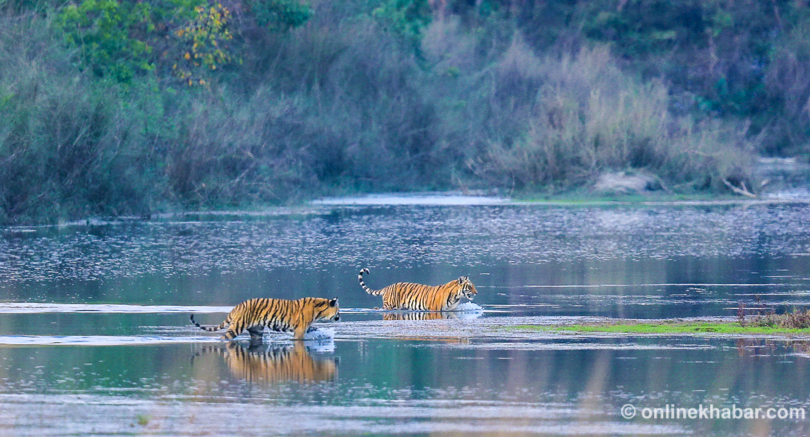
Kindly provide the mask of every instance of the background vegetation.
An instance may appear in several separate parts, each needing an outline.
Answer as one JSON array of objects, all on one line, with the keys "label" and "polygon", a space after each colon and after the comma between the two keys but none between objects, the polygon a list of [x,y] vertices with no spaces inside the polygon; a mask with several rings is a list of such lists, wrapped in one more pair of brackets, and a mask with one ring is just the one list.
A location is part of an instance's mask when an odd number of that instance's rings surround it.
[{"label": "background vegetation", "polygon": [[750,166],[754,154],[809,156],[810,12],[804,0],[688,0],[677,2],[658,0],[347,0],[339,2],[320,0],[154,0],[2,0],[0,8],[0,222],[52,222],[103,214],[142,214],[157,210],[263,205],[325,194],[379,190],[500,188],[513,193],[559,192],[589,185],[600,173],[623,170],[651,174],[670,191],[719,193],[728,190],[723,181],[755,188]]}]

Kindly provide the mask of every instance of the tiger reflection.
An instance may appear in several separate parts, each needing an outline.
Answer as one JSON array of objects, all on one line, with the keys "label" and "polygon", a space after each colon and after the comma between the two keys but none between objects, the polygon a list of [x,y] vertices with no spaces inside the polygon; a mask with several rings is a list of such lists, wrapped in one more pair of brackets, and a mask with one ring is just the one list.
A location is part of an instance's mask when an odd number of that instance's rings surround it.
[{"label": "tiger reflection", "polygon": [[388,312],[383,315],[383,320],[389,321],[396,320],[421,321],[428,320],[451,319],[456,319],[463,318],[461,319],[475,318],[479,317],[481,313],[468,313],[446,312],[431,311],[427,312],[421,311],[416,312]]},{"label": "tiger reflection", "polygon": [[257,343],[243,344],[231,342],[222,347],[217,347],[218,352],[225,359],[232,377],[252,382],[263,383],[269,383],[290,381],[305,382],[330,381],[336,380],[337,366],[335,359],[314,359],[302,342],[295,342],[292,347],[281,347]]}]

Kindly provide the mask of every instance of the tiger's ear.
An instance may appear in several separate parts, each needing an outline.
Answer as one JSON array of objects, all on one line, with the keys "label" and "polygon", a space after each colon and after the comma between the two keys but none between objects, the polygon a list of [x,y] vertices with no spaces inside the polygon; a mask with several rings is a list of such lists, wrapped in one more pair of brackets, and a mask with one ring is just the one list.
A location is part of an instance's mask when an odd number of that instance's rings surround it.
[{"label": "tiger's ear", "polygon": [[336,297],[330,300],[329,301],[329,306],[332,307],[336,307],[338,304],[338,298]]},{"label": "tiger's ear", "polygon": [[459,277],[457,281],[458,281],[459,284],[463,284],[464,280],[465,282],[466,277],[462,276],[460,277]]}]

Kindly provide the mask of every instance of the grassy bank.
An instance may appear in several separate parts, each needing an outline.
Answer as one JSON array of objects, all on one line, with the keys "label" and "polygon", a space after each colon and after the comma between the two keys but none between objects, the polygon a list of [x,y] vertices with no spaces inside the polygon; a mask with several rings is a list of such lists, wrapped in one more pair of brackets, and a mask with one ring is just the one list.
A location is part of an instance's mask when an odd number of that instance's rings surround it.
[{"label": "grassy bank", "polygon": [[622,334],[692,334],[696,335],[709,334],[742,335],[750,334],[757,335],[803,334],[810,335],[810,328],[789,328],[754,326],[743,326],[730,322],[672,322],[650,323],[620,323],[613,324],[576,325],[554,326],[535,326],[531,325],[515,326],[515,330],[556,332],[567,333],[599,333]]},{"label": "grassy bank", "polygon": [[[11,1],[0,5],[0,179],[0,223],[50,223],[98,215],[134,215],[160,211],[245,207],[295,202],[316,196],[357,192],[494,188],[524,197],[585,190],[606,172],[627,171],[653,176],[663,191],[676,195],[730,195],[728,184],[756,192],[751,166],[756,152],[802,152],[810,125],[795,99],[810,89],[802,82],[804,17],[794,2],[772,2],[781,12],[757,4],[734,8],[713,2],[668,6],[656,13],[662,21],[651,23],[648,2],[570,2],[515,9],[503,1],[429,3],[417,0],[353,0],[342,2],[168,0],[155,2],[42,0],[34,2]],[[691,12],[710,30],[689,28],[681,15]],[[622,25],[637,21],[631,40]]]}]

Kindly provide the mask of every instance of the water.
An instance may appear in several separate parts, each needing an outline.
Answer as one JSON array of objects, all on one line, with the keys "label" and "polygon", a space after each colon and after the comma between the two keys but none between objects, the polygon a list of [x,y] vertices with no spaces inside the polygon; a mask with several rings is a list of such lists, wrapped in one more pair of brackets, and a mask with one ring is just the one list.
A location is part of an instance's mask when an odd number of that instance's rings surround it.
[{"label": "water", "polygon": [[[326,200],[302,208],[279,208],[260,213],[161,215],[150,221],[90,221],[57,227],[5,228],[0,239],[0,377],[0,433],[7,435],[56,435],[395,434],[708,435],[807,435],[810,430],[810,343],[802,339],[732,337],[568,335],[522,330],[517,326],[588,322],[610,317],[641,318],[734,317],[740,302],[783,310],[810,305],[810,206],[801,200],[720,204],[673,204],[578,206],[530,205],[498,199],[408,197],[395,202],[378,197],[356,202]],[[340,297],[341,322],[321,324],[304,344],[294,344],[286,334],[266,333],[263,345],[225,344],[188,323],[190,312],[203,324],[219,323],[234,304],[255,296],[297,298],[305,296]],[[379,311],[380,298],[363,294],[355,277],[362,266],[371,268],[365,282],[374,289],[399,280],[437,284],[468,274],[480,292],[466,311],[444,315]],[[667,407],[792,408],[805,411],[805,419],[644,419],[642,409]],[[619,414],[625,404],[635,405],[638,415],[629,421]]]}]

